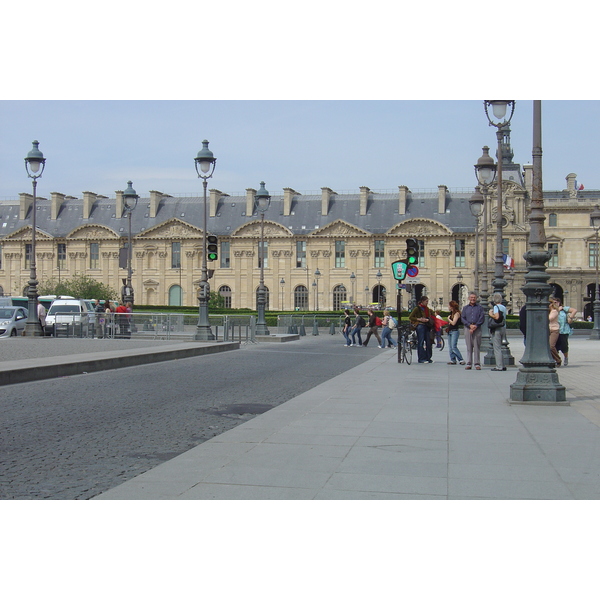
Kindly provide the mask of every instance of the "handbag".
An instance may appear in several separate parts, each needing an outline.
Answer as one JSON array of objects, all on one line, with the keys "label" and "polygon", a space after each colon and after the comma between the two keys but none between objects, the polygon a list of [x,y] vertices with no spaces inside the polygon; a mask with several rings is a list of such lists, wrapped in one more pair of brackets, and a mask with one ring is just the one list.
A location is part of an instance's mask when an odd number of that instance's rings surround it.
[{"label": "handbag", "polygon": [[494,330],[503,326],[504,326],[504,316],[503,311],[499,310],[500,318],[497,320],[492,317],[488,315],[488,329],[490,330]]}]

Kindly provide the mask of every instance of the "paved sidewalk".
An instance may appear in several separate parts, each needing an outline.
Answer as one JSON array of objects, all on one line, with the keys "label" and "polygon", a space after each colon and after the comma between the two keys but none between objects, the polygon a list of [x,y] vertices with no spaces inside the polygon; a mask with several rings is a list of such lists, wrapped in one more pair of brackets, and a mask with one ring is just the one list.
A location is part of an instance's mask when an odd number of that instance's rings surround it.
[{"label": "paved sidewalk", "polygon": [[[503,372],[477,371],[447,365],[447,352],[434,353],[435,364],[398,365],[396,352],[379,349],[371,360],[97,497],[105,499],[600,499],[600,400],[597,395],[600,382],[600,343],[575,336],[571,341],[570,366],[558,369],[560,382],[566,386],[569,405],[553,406],[509,405],[509,386],[516,380],[516,367]],[[510,339],[517,365],[523,349],[519,339]],[[371,351],[351,347],[347,351]]]}]

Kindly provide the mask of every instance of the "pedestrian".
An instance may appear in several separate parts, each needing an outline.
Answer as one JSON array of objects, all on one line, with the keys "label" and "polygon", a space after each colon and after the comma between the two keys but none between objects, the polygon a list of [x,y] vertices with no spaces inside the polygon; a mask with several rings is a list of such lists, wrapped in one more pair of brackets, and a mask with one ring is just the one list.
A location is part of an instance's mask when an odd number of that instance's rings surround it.
[{"label": "pedestrian", "polygon": [[105,320],[104,329],[105,333],[104,337],[107,338],[114,337],[114,328],[115,324],[114,321],[114,314],[115,310],[112,302],[107,300],[105,303]]},{"label": "pedestrian", "polygon": [[378,342],[378,347],[381,348],[382,346],[382,341],[380,335],[378,331],[377,318],[370,307],[367,311],[368,315],[368,321],[367,326],[370,327],[365,340],[363,343],[363,347],[367,347],[369,339],[373,335],[377,338]]},{"label": "pedestrian", "polygon": [[493,320],[489,322],[490,333],[494,354],[496,366],[491,371],[506,371],[504,364],[502,352],[502,342],[506,329],[506,308],[503,304],[502,294],[496,291],[492,296],[492,300],[493,306],[488,312],[489,317]]},{"label": "pedestrian", "polygon": [[448,335],[449,351],[450,362],[447,363],[450,365],[456,365],[458,361],[461,365],[465,365],[465,362],[460,351],[458,349],[457,344],[460,332],[459,331],[459,325],[461,322],[461,315],[458,303],[453,300],[448,304],[449,308],[448,325],[446,330]]},{"label": "pedestrian", "polygon": [[[365,318],[359,314],[359,310],[356,306],[354,309],[355,322],[351,332],[352,341],[352,345],[357,345],[361,348],[363,344],[361,334],[362,328],[366,326]],[[358,335],[358,345],[356,342],[355,336]]]},{"label": "pedestrian", "polygon": [[480,359],[480,352],[482,332],[481,327],[485,318],[484,308],[478,303],[478,299],[476,293],[469,293],[469,303],[463,307],[461,314],[461,320],[464,326],[464,331],[467,354],[467,363],[465,369],[470,371],[474,363],[475,370],[481,370]]},{"label": "pedestrian", "polygon": [[122,303],[115,309],[116,320],[118,327],[118,338],[126,338],[127,318],[127,309],[124,303]]},{"label": "pedestrian", "polygon": [[417,349],[418,363],[433,363],[432,356],[432,344],[431,331],[434,327],[434,318],[432,313],[428,307],[428,296],[422,296],[417,305],[410,314],[409,319],[412,325],[415,327],[417,335]]},{"label": "pedestrian", "polygon": [[40,325],[41,326],[42,336],[45,336],[46,315],[46,311],[44,307],[38,298],[37,303],[37,314]]},{"label": "pedestrian", "polygon": [[351,318],[348,309],[344,309],[344,325],[342,330],[342,334],[343,334],[346,341],[345,346],[347,347],[352,346],[350,335],[351,327]]},{"label": "pedestrian", "polygon": [[558,305],[559,316],[558,314],[559,330],[559,336],[557,346],[557,351],[562,353],[564,358],[563,362],[563,366],[567,366],[569,362],[568,358],[569,346],[569,337],[572,332],[571,324],[576,315],[577,311],[575,308],[567,306],[566,308],[559,300]]},{"label": "pedestrian", "polygon": [[558,341],[560,328],[558,320],[558,300],[552,296],[550,297],[548,317],[549,321],[549,339],[550,351],[556,367],[560,367],[562,362],[556,347]]},{"label": "pedestrian", "polygon": [[397,348],[397,343],[392,337],[392,331],[396,326],[395,321],[390,314],[389,310],[384,310],[383,314],[384,316],[383,321],[383,327],[381,335],[382,342],[381,347],[384,348],[386,347],[386,341],[389,347]]}]

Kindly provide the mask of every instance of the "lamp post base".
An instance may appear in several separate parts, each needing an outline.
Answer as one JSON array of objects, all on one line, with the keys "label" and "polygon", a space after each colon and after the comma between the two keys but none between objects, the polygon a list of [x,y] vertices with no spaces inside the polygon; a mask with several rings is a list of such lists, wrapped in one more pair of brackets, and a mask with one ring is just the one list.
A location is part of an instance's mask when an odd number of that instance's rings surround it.
[{"label": "lamp post base", "polygon": [[215,341],[215,337],[212,331],[210,325],[206,326],[199,325],[197,328],[196,333],[193,340],[200,341]]},{"label": "lamp post base", "polygon": [[588,339],[593,340],[600,340],[600,329],[593,328],[590,333],[590,335]]},{"label": "lamp post base", "polygon": [[535,368],[519,369],[516,381],[510,387],[510,401],[517,403],[539,402],[548,403],[566,403],[566,388],[560,384],[557,373],[552,369],[545,367]]},{"label": "lamp post base", "polygon": [[27,322],[23,334],[25,336],[43,336],[42,328],[39,322],[35,322],[33,323]]}]

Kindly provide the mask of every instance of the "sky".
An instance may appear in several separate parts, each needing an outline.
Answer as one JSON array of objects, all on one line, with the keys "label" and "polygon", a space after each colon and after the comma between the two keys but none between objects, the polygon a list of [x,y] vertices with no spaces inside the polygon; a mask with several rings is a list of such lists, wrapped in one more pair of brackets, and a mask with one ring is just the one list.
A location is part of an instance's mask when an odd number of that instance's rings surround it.
[{"label": "sky", "polygon": [[[338,192],[358,192],[358,187],[396,191],[399,185],[407,185],[411,190],[434,189],[443,184],[451,188],[473,188],[476,182],[473,166],[487,144],[496,152],[496,129],[489,126],[481,100],[183,100],[35,100],[0,100],[0,198],[14,198],[32,188],[23,164],[35,138],[46,159],[46,168],[38,184],[38,196],[47,197],[54,191],[80,198],[84,190],[114,198],[115,190],[124,190],[129,179],[141,197],[154,189],[168,194],[200,195],[202,189],[193,161],[205,138],[218,161],[209,185],[231,195],[244,194],[247,187],[257,188],[262,180],[273,195],[289,186],[301,193],[319,193],[322,186]],[[565,189],[567,174],[574,172],[586,189],[600,189],[600,177],[595,150],[600,134],[600,101],[542,101],[544,189]],[[532,100],[517,100],[510,131],[515,163],[530,164],[532,144]]]}]

